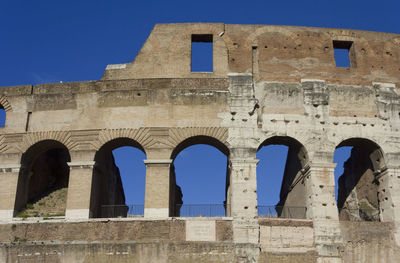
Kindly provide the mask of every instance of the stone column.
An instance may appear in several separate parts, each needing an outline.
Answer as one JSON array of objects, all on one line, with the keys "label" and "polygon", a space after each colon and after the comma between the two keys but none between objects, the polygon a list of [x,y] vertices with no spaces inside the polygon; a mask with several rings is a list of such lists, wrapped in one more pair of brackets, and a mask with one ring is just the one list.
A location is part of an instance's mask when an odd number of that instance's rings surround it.
[{"label": "stone column", "polygon": [[234,237],[234,242],[239,243],[258,243],[259,235],[259,228],[257,218],[257,189],[256,170],[258,159],[256,159],[254,153],[254,158],[235,158],[231,159],[230,205],[231,216],[236,220],[233,221]]},{"label": "stone column", "polygon": [[309,194],[309,203],[307,209],[307,218],[311,218],[314,220],[338,220],[338,212],[335,197],[335,187],[334,170],[336,166],[336,163],[310,163],[304,168],[309,170],[306,172],[307,184],[307,190]]},{"label": "stone column", "polygon": [[335,197],[335,188],[334,171],[336,164],[331,162],[317,163],[310,162],[308,170],[306,173],[306,181],[308,197],[307,217],[312,218],[314,226],[314,241],[320,256],[319,262],[341,262],[340,254],[343,248],[343,242],[341,234],[337,207]]},{"label": "stone column", "polygon": [[255,158],[250,158],[242,159],[236,158],[231,160],[231,174],[230,191],[231,195],[230,202],[231,206],[230,209],[232,217],[239,218],[255,218],[257,215],[257,189],[256,170],[257,164],[259,160]]},{"label": "stone column", "polygon": [[383,171],[377,176],[379,183],[379,191],[378,195],[380,207],[380,217],[381,221],[386,222],[394,222],[396,231],[395,232],[395,237],[397,245],[400,245],[400,167],[390,167]]},{"label": "stone column", "polygon": [[92,187],[93,168],[95,163],[94,161],[79,161],[75,162],[69,162],[70,172],[69,179],[67,200],[66,211],[66,219],[87,219],[91,217],[90,212],[90,206]]},{"label": "stone column", "polygon": [[173,160],[169,159],[148,159],[144,161],[146,165],[146,177],[145,196],[145,200],[144,217],[149,217],[164,218],[169,217],[170,197],[170,166]]},{"label": "stone column", "polygon": [[230,115],[223,121],[229,129],[228,136],[228,141],[230,145],[230,162],[231,166],[230,185],[230,211],[233,218],[233,234],[234,242],[239,243],[249,243],[258,244],[259,234],[259,229],[257,215],[257,193],[256,168],[258,161],[256,158],[257,149],[260,143],[257,131],[257,117],[256,110],[258,106],[255,96],[252,75],[245,73],[228,73],[229,83],[229,99]]},{"label": "stone column", "polygon": [[7,165],[3,164],[4,165],[0,165],[0,220],[12,220],[14,213],[16,196],[18,180],[21,164],[11,164]]}]

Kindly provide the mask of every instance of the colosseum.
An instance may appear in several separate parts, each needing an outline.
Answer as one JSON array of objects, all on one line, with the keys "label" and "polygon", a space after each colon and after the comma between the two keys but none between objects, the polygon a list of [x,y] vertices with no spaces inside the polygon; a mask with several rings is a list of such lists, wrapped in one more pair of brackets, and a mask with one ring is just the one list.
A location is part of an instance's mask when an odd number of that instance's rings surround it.
[{"label": "colosseum", "polygon": [[[0,104],[7,117],[0,130],[0,262],[80,262],[84,263],[129,262],[216,262],[316,262],[320,263],[355,262],[366,263],[400,262],[400,105],[398,89],[400,85],[400,35],[396,34],[340,29],[211,23],[190,23],[186,24],[156,24],[133,63],[108,65],[100,81],[92,81],[0,87]],[[186,217],[180,211],[181,197],[174,173],[174,159],[183,149],[196,144],[207,144],[215,147],[228,157],[224,208],[223,215]],[[257,201],[257,151],[265,145],[286,145],[288,152],[279,203],[273,216],[263,216]],[[146,153],[145,207],[141,216],[129,217],[118,169],[112,157],[112,150],[122,146],[133,146]],[[211,68],[206,72],[193,71],[192,45],[198,43],[207,43],[212,47]],[[336,148],[352,146],[351,155],[338,182],[339,194],[336,201],[333,154]],[[339,66],[334,53],[343,51],[349,62],[348,66]],[[34,212],[40,205],[42,213]],[[116,206],[122,209],[103,209]]]}]

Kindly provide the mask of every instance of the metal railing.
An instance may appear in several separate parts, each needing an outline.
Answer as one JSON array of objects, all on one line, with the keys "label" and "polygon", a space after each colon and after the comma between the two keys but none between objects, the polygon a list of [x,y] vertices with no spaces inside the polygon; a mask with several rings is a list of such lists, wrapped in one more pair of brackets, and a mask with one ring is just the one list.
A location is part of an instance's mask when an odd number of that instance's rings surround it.
[{"label": "metal railing", "polygon": [[258,209],[258,216],[260,217],[273,218],[279,218],[298,219],[307,219],[306,215],[307,209],[306,207],[282,206],[264,206],[262,205],[257,207]]},{"label": "metal railing", "polygon": [[178,204],[177,203],[176,208],[175,216],[186,217],[225,217],[226,215],[226,210],[227,206],[224,204]]},{"label": "metal railing", "polygon": [[139,205],[133,204],[135,205],[103,205],[101,208],[101,214],[103,218],[128,217],[142,217],[144,214],[144,205]]},{"label": "metal railing", "polygon": [[344,207],[340,209],[339,210],[339,220],[346,221],[380,221],[380,212],[378,208],[350,208]]}]

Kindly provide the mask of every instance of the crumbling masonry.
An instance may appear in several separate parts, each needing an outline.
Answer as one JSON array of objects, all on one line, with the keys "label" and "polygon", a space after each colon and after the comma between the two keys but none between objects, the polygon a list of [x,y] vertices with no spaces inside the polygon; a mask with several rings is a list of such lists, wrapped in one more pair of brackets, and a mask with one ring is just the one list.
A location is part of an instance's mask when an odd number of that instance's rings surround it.
[{"label": "crumbling masonry", "polygon": [[[0,130],[0,262],[398,262],[400,258],[400,109],[398,88],[400,84],[400,35],[352,30],[252,25],[196,24],[157,24],[132,64],[108,65],[101,80],[97,81],[0,87],[0,104],[6,112],[6,126]],[[226,199],[226,218],[180,218],[176,209],[180,196],[173,169],[173,160],[183,148],[200,143],[215,146],[228,156]],[[263,145],[285,144],[289,149],[279,206],[306,207],[306,219],[268,219],[257,217],[256,153]],[[146,178],[144,218],[103,219],[117,215],[102,211],[102,206],[124,204],[125,200],[118,170],[115,166],[111,151],[119,146],[134,146],[146,153]],[[32,200],[67,188],[65,218],[50,220],[14,217]],[[191,72],[191,47],[192,41],[209,42],[213,45],[212,72]],[[351,157],[346,163],[344,174],[339,181],[339,197],[336,203],[333,154],[336,147],[353,146]],[[350,67],[335,67],[334,49],[344,49],[349,53]]]}]

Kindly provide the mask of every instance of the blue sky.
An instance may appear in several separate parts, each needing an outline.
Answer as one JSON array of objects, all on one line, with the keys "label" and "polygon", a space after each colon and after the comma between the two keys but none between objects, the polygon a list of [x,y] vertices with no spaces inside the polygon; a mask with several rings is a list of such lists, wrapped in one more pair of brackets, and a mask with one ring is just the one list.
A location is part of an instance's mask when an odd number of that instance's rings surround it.
[{"label": "blue sky", "polygon": [[[133,60],[156,23],[202,22],[219,22],[237,24],[255,24],[286,25],[343,28],[400,33],[400,21],[398,17],[400,2],[395,0],[371,1],[367,0],[337,1],[316,0],[270,1],[208,1],[144,1],[120,0],[116,1],[90,0],[81,1],[19,0],[0,0],[0,86],[91,80],[100,79],[107,64],[127,63]],[[216,149],[209,146],[192,146],[181,152],[175,161],[178,182],[183,188],[185,202],[196,203],[220,203],[224,197],[226,157]],[[260,149],[257,156],[260,160],[258,169],[259,179],[259,202],[266,205],[274,205],[278,199],[285,156],[285,147],[272,147]],[[121,148],[114,152],[122,174],[128,203],[143,203],[145,169],[142,161],[146,156],[132,148]],[[336,155],[334,159],[342,162],[348,155],[350,149],[346,148]],[[202,194],[199,189],[206,189],[207,195]]]}]

